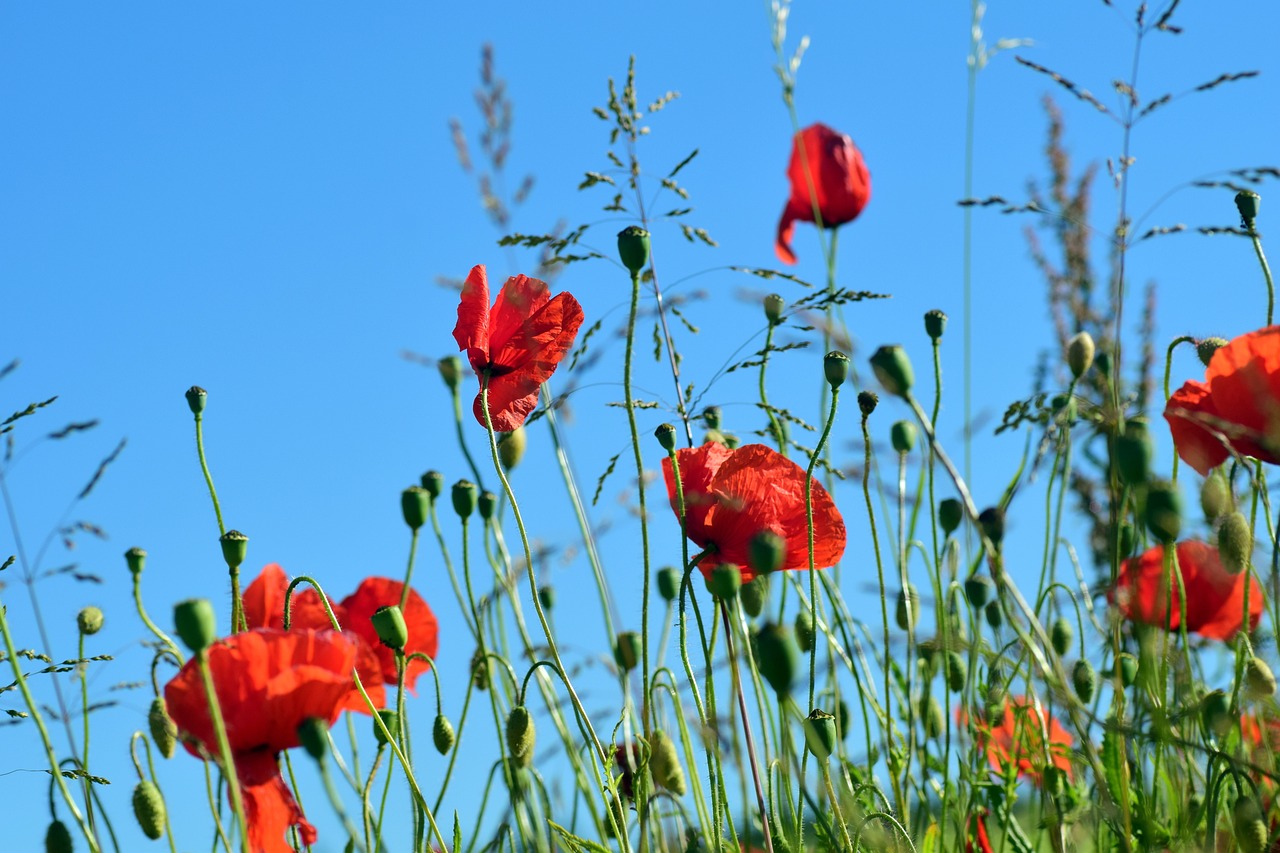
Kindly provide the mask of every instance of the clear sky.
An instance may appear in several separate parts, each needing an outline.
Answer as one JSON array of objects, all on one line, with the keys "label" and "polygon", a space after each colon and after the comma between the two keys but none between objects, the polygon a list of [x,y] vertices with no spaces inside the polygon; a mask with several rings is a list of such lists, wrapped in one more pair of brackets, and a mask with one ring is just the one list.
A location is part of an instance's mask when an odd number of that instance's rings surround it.
[{"label": "clear sky", "polygon": [[[448,121],[455,116],[474,138],[480,122],[473,98],[482,44],[491,43],[515,113],[507,183],[537,179],[511,226],[526,233],[591,222],[585,243],[612,258],[613,234],[632,220],[601,210],[610,192],[576,190],[585,170],[606,171],[607,126],[591,114],[634,53],[642,103],[675,89],[682,97],[655,118],[639,153],[648,173],[661,176],[696,147],[701,153],[679,176],[691,194],[689,223],[706,228],[720,248],[689,245],[669,222],[653,227],[666,292],[693,299],[685,313],[701,333],[678,332],[686,377],[726,412],[727,428],[746,433],[761,426],[750,378],[710,379],[740,347],[758,348],[764,326],[757,302],[740,299],[743,290],[801,296],[798,285],[763,285],[727,266],[776,267],[772,237],[785,197],[791,125],[779,94],[766,3],[489,3],[9,4],[0,10],[0,263],[4,325],[0,362],[23,361],[0,385],[3,414],[57,394],[57,402],[20,426],[5,481],[11,523],[0,524],[0,555],[23,549],[39,573],[75,563],[103,584],[52,575],[37,586],[59,659],[74,656],[74,613],[89,602],[106,610],[107,626],[89,648],[118,658],[93,670],[92,698],[119,704],[95,714],[94,753],[125,850],[141,843],[128,812],[127,732],[142,726],[150,692],[109,689],[146,676],[122,553],[135,544],[151,552],[144,588],[151,612],[166,623],[172,602],[198,595],[226,604],[225,577],[182,391],[194,383],[209,389],[206,443],[228,524],[250,535],[248,572],[270,561],[320,577],[339,598],[367,574],[401,575],[408,547],[397,495],[429,467],[462,478],[446,395],[434,372],[401,357],[403,349],[438,357],[451,352],[456,295],[436,282],[486,262],[494,279],[533,268],[532,255],[502,249],[454,152]],[[959,448],[961,273],[969,3],[796,2],[787,45],[810,35],[796,94],[800,124],[822,121],[853,136],[873,173],[873,199],[861,219],[841,232],[840,284],[894,296],[847,309],[861,364],[877,344],[904,342],[925,372],[928,348],[919,319],[931,307],[950,313],[942,436]],[[1185,33],[1149,36],[1137,65],[1140,99],[1183,93],[1225,72],[1262,70],[1260,77],[1174,100],[1136,128],[1129,194],[1138,227],[1236,224],[1231,192],[1188,187],[1234,168],[1280,165],[1280,77],[1274,61],[1280,14],[1271,2],[1184,3],[1175,20]],[[1014,60],[1015,53],[1061,72],[1113,107],[1135,64],[1131,2],[996,2],[983,22],[987,44],[1013,37],[1035,42],[997,55],[977,80],[974,194],[1025,201],[1028,180],[1044,180],[1045,94],[1062,106],[1075,168],[1120,157],[1120,127]],[[1036,220],[980,211],[974,217],[974,411],[993,416],[1029,393],[1037,356],[1054,345],[1040,278],[1022,232]],[[1263,324],[1264,285],[1247,241],[1182,234],[1141,243],[1130,256],[1130,316],[1139,317],[1141,285],[1158,282],[1157,341],[1181,334],[1234,336]],[[605,317],[598,362],[579,378],[568,435],[586,491],[627,441],[621,398],[621,342],[610,334],[625,318],[628,282],[616,263],[598,261],[571,266],[555,284],[576,294],[590,324]],[[0,728],[0,798],[12,816],[4,832],[13,849],[35,849],[45,829],[46,776],[27,724]],[[535,536],[552,547],[574,546],[577,533],[540,429],[512,485],[528,499]],[[439,614],[446,711],[456,716],[470,644],[432,549],[420,553],[420,586]],[[636,601],[641,584],[619,473],[593,512],[618,600]],[[979,439],[974,484],[980,503],[993,503],[1014,469],[1022,437],[990,438]],[[812,350],[778,360],[778,395],[813,418],[819,366]],[[591,605],[586,563],[571,554],[550,567],[564,609]],[[39,647],[18,567],[1,591],[21,647]],[[1103,259],[1118,200],[1102,166],[1094,186],[1095,255]],[[597,619],[566,635],[567,653],[588,663],[608,648]],[[817,282],[824,270],[812,227],[798,226],[796,275]],[[162,769],[170,799],[199,788],[197,763],[182,755]],[[846,574],[850,597],[872,578],[866,542],[852,536]],[[664,367],[644,360],[639,396],[672,404]],[[122,438],[129,443],[88,500],[66,507]],[[107,540],[79,532],[69,553],[49,531],[82,519],[102,527]],[[659,546],[676,557],[676,532],[659,504],[655,521]],[[837,459],[853,462],[856,419],[837,428]],[[321,850],[339,850],[331,822],[314,796]],[[616,717],[616,689],[600,680],[591,707]],[[59,442],[39,439],[71,422],[100,422]],[[1201,371],[1191,354],[1174,360],[1175,385]],[[463,811],[479,774],[459,779],[452,807]],[[425,692],[414,718],[424,732],[435,710]],[[183,827],[182,848],[204,848],[207,834]],[[1010,528],[1038,543],[1034,512]],[[835,496],[853,517],[857,491],[845,485]],[[643,412],[644,434],[672,414]],[[653,200],[658,211],[681,205],[669,193]],[[1167,434],[1156,429],[1159,459],[1168,460]],[[1261,230],[1274,207],[1264,184]],[[623,608],[622,625],[637,628],[640,614]],[[478,449],[484,434],[468,421],[469,439]],[[444,766],[427,756],[428,778]]]}]

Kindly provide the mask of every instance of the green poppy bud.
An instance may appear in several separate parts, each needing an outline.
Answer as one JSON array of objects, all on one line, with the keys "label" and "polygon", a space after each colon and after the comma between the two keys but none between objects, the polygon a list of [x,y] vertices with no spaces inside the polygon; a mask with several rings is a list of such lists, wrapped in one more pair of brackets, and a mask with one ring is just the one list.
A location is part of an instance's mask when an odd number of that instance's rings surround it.
[{"label": "green poppy bud", "polygon": [[488,665],[487,657],[478,649],[473,654],[470,665],[472,681],[476,689],[482,692],[487,690],[489,684]]},{"label": "green poppy bud", "polygon": [[824,358],[824,376],[833,389],[838,389],[847,379],[850,365],[848,356],[844,353],[839,351],[831,351]]},{"label": "green poppy bud", "polygon": [[1050,638],[1052,647],[1059,657],[1064,656],[1070,648],[1074,633],[1073,626],[1064,618],[1060,617],[1055,619],[1050,628]]},{"label": "green poppy bud", "polygon": [[650,235],[648,231],[638,226],[633,225],[625,228],[617,234],[619,256],[622,263],[633,275],[637,274],[649,263],[650,247]]},{"label": "green poppy bud", "polygon": [[1173,484],[1165,482],[1152,484],[1148,490],[1145,511],[1145,520],[1148,528],[1155,538],[1165,544],[1169,544],[1176,540],[1181,528],[1181,500],[1179,492]]},{"label": "green poppy bud", "polygon": [[298,726],[297,731],[298,738],[305,751],[315,760],[319,762],[326,758],[328,751],[328,724],[326,720],[314,717],[308,717]]},{"label": "green poppy bud", "polygon": [[704,423],[709,430],[717,430],[721,429],[722,413],[719,406],[709,406],[704,409],[703,414]]},{"label": "green poppy bud", "polygon": [[759,672],[781,697],[789,694],[798,666],[798,654],[795,641],[790,630],[774,623],[765,623],[756,636],[758,654],[756,659]]},{"label": "green poppy bud", "polygon": [[1263,853],[1268,849],[1267,845],[1269,832],[1257,802],[1252,796],[1242,795],[1235,801],[1232,814],[1233,832],[1240,853]]},{"label": "green poppy bud", "polygon": [[747,616],[753,618],[757,617],[761,614],[768,598],[769,584],[768,575],[759,575],[750,582],[743,585],[739,591],[739,599]]},{"label": "green poppy bud", "polygon": [[[383,724],[393,740],[398,740],[400,731],[399,718],[394,709],[379,709],[376,714]],[[382,726],[378,726],[375,721],[374,727],[375,739],[380,747],[386,745],[388,741],[382,730]]]},{"label": "green poppy bud", "polygon": [[679,589],[682,583],[682,575],[680,571],[670,566],[660,568],[657,574],[657,584],[660,595],[666,602],[673,602],[679,595]]},{"label": "green poppy bud", "polygon": [[814,709],[804,722],[804,730],[807,749],[820,762],[826,762],[834,750],[837,741],[836,732],[836,721],[835,716],[820,709]]},{"label": "green poppy bud", "polygon": [[150,780],[142,780],[136,786],[132,795],[132,803],[135,816],[140,827],[150,840],[159,840],[164,833],[167,817],[165,804],[159,788]]},{"label": "green poppy bud", "polygon": [[1232,574],[1239,574],[1247,570],[1250,564],[1253,548],[1253,535],[1248,521],[1242,513],[1236,511],[1228,514],[1224,517],[1218,531],[1218,551],[1225,569]]},{"label": "green poppy bud", "polygon": [[905,351],[900,345],[888,345],[881,347],[871,356],[870,363],[877,378],[886,391],[892,395],[904,396],[909,393],[914,383],[913,369]]},{"label": "green poppy bud", "polygon": [[640,661],[642,650],[642,639],[639,634],[633,631],[623,631],[618,634],[614,646],[614,658],[620,670],[624,672],[634,669]]},{"label": "green poppy bud", "polygon": [[125,552],[125,558],[129,571],[135,576],[140,574],[144,569],[147,556],[147,552],[141,548],[134,547]]},{"label": "green poppy bud", "polygon": [[167,713],[164,701],[161,697],[156,697],[151,704],[148,714],[148,724],[152,739],[164,758],[170,758],[174,755],[178,734],[176,725]]},{"label": "green poppy bud", "polygon": [[1085,331],[1081,331],[1071,338],[1067,346],[1066,357],[1068,365],[1075,379],[1081,378],[1089,369],[1093,363],[1095,355],[1095,344],[1090,334]]},{"label": "green poppy bud", "polygon": [[463,479],[454,484],[452,488],[452,500],[455,511],[462,520],[467,520],[476,509],[478,489],[475,484],[467,480]]},{"label": "green poppy bud", "polygon": [[939,524],[943,530],[945,535],[950,535],[958,528],[963,518],[963,504],[957,498],[946,498],[939,502],[937,518]]},{"label": "green poppy bud", "polygon": [[[900,590],[897,598],[896,611],[896,625],[903,630],[907,630],[909,625],[918,625],[920,617],[920,605],[918,593],[914,585],[910,583],[905,590]],[[910,621],[908,621],[908,603],[910,607]]]},{"label": "green poppy bud", "polygon": [[77,624],[80,635],[90,636],[99,632],[104,625],[104,616],[102,610],[95,606],[89,606],[80,610],[77,615]]},{"label": "green poppy bud", "polygon": [[190,410],[195,416],[200,417],[205,408],[207,401],[207,392],[203,388],[193,385],[185,393],[185,397]]},{"label": "green poppy bud", "polygon": [[782,320],[782,316],[786,306],[784,298],[778,294],[774,293],[766,296],[763,303],[766,317],[770,325],[778,325]]},{"label": "green poppy bud", "polygon": [[998,598],[988,603],[984,609],[985,618],[990,627],[997,630],[1003,625],[1003,612]]},{"label": "green poppy bud", "polygon": [[199,654],[216,640],[216,617],[211,603],[205,599],[189,599],[175,605],[174,612],[175,629],[179,637],[192,652]]},{"label": "green poppy bud", "polygon": [[420,479],[420,483],[422,487],[429,495],[433,502],[442,494],[444,482],[444,476],[441,472],[434,470],[429,470],[422,475]]},{"label": "green poppy bud", "polygon": [[927,335],[934,341],[939,340],[944,334],[948,318],[944,312],[938,309],[932,309],[924,314],[924,324]]},{"label": "green poppy bud", "polygon": [[675,450],[677,439],[676,428],[671,423],[663,423],[656,428],[654,433],[661,447],[670,453]]},{"label": "green poppy bud", "polygon": [[548,585],[544,585],[538,588],[538,599],[540,604],[544,610],[553,610],[556,603],[556,595],[554,587]]},{"label": "green poppy bud", "polygon": [[1139,666],[1137,658],[1129,653],[1121,653],[1118,657],[1118,665],[1120,670],[1121,682],[1124,687],[1131,687],[1135,682],[1137,677]]},{"label": "green poppy bud", "polygon": [[906,454],[911,452],[914,448],[916,440],[916,428],[914,424],[908,421],[898,421],[892,425],[890,434],[892,447],[898,454]]},{"label": "green poppy bud", "polygon": [[679,761],[675,742],[661,730],[654,730],[649,740],[651,750],[650,769],[655,782],[677,796],[683,796],[687,790],[686,778]]},{"label": "green poppy bud", "polygon": [[749,543],[748,556],[748,563],[753,572],[759,575],[767,575],[779,570],[785,565],[786,555],[786,542],[781,535],[769,530],[762,530],[753,536]]},{"label": "green poppy bud", "polygon": [[536,737],[536,732],[533,720],[527,708],[522,705],[516,705],[509,714],[506,723],[506,738],[509,751],[516,763],[523,767],[531,765]]},{"label": "green poppy bud", "polygon": [[455,742],[455,734],[454,729],[449,719],[442,713],[435,716],[432,735],[435,748],[442,755],[448,754]]},{"label": "green poppy bud", "polygon": [[401,502],[402,514],[405,522],[414,532],[422,527],[429,516],[431,497],[427,490],[419,486],[413,486],[404,490],[401,495]]},{"label": "green poppy bud", "polygon": [[1258,193],[1247,190],[1242,190],[1235,195],[1235,203],[1245,228],[1251,229],[1260,209],[1260,197]]},{"label": "green poppy bud", "polygon": [[981,609],[990,599],[990,595],[993,589],[993,582],[984,575],[975,574],[966,579],[964,586],[966,597],[972,607]]},{"label": "green poppy bud", "polygon": [[440,359],[437,363],[439,374],[446,385],[451,391],[457,389],[463,375],[463,363],[460,357],[456,355],[450,355]]},{"label": "green poppy bud", "polygon": [[69,831],[65,824],[58,820],[53,820],[47,829],[45,839],[45,847],[46,853],[71,853],[74,849],[72,839]]},{"label": "green poppy bud", "polygon": [[1228,341],[1220,337],[1209,337],[1199,340],[1195,343],[1197,355],[1204,366],[1208,367],[1214,354],[1220,348],[1227,345]]},{"label": "green poppy bud", "polygon": [[388,605],[380,607],[371,615],[370,619],[377,635],[383,645],[394,650],[403,650],[408,640],[406,623],[401,608],[397,605]]},{"label": "green poppy bud", "polygon": [[1251,657],[1246,663],[1244,675],[1247,696],[1251,699],[1258,700],[1270,697],[1275,694],[1277,686],[1276,678],[1271,669],[1264,661],[1256,657]]},{"label": "green poppy bud", "polygon": [[229,530],[219,538],[225,562],[230,569],[236,569],[243,564],[246,556],[249,537],[237,530]]},{"label": "green poppy bud", "polygon": [[1005,513],[1001,507],[995,506],[982,510],[978,518],[979,525],[983,533],[997,549],[1001,546],[1005,532]]},{"label": "green poppy bud", "polygon": [[527,436],[524,426],[519,426],[515,430],[501,434],[498,440],[498,449],[499,459],[504,469],[509,471],[513,469],[521,462],[527,446]]},{"label": "green poppy bud", "polygon": [[1085,659],[1078,659],[1072,668],[1072,680],[1075,691],[1081,702],[1087,704],[1093,701],[1097,686],[1097,675],[1092,665]]},{"label": "green poppy bud", "polygon": [[1232,500],[1227,488],[1222,478],[1211,473],[1202,485],[1200,493],[1200,501],[1205,520],[1211,524],[1231,510]]},{"label": "green poppy bud", "polygon": [[706,580],[707,589],[718,599],[725,601],[731,601],[737,594],[742,582],[741,573],[736,565],[731,563],[721,563],[713,568]]},{"label": "green poppy bud", "polygon": [[1059,394],[1053,397],[1051,401],[1052,410],[1055,414],[1060,416],[1063,421],[1068,422],[1075,422],[1078,413],[1075,395]]},{"label": "green poppy bud", "polygon": [[1134,418],[1126,422],[1125,433],[1115,439],[1115,456],[1116,468],[1122,483],[1133,486],[1145,483],[1150,475],[1153,450],[1145,419]]},{"label": "green poppy bud", "polygon": [[946,654],[946,678],[949,689],[953,692],[959,692],[963,690],[967,677],[967,665],[965,659],[959,652],[949,650]]},{"label": "green poppy bud", "polygon": [[477,507],[479,515],[483,521],[490,521],[495,514],[498,501],[497,497],[493,492],[486,490],[480,494],[477,500]]},{"label": "green poppy bud", "polygon": [[917,711],[922,721],[926,737],[931,738],[938,738],[943,734],[945,727],[945,717],[941,706],[936,698],[929,696],[918,699]]},{"label": "green poppy bud", "polygon": [[806,653],[810,652],[814,646],[816,635],[814,620],[810,610],[799,610],[796,615],[794,622],[794,627],[797,643],[801,652]]},{"label": "green poppy bud", "polygon": [[857,396],[857,400],[859,408],[864,420],[873,413],[878,404],[878,396],[875,392],[863,390]]}]

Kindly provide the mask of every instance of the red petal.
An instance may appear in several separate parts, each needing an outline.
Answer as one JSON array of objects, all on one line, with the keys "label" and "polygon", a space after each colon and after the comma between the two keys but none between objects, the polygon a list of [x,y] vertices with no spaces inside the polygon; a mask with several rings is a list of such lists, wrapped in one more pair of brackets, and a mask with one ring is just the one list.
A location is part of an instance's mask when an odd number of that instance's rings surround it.
[{"label": "red petal", "polygon": [[[287,575],[279,564],[273,563],[264,567],[257,578],[245,588],[242,595],[245,617],[249,629],[258,628],[284,629],[284,599],[289,583]],[[290,599],[290,628],[298,630],[332,630],[332,623],[318,593],[309,586],[296,587]],[[344,619],[340,609],[331,603],[340,625]]]},{"label": "red petal", "polygon": [[[382,577],[370,577],[361,582],[356,591],[341,602],[349,617],[350,629],[366,639],[379,660],[384,683],[396,684],[396,668],[394,651],[380,643],[369,618],[380,607],[399,604],[404,586],[402,582]],[[416,591],[410,589],[403,611],[408,633],[408,642],[405,649],[406,656],[420,652],[434,659],[438,650],[438,627],[436,618],[427,604]],[[405,682],[410,691],[414,690],[417,677],[430,669],[425,661],[415,659],[407,665]]]},{"label": "red petal", "polygon": [[318,832],[305,818],[298,804],[282,778],[275,753],[267,750],[259,750],[237,757],[236,766],[245,812],[250,853],[293,853],[295,847],[286,839],[290,828],[297,826],[303,845],[314,845],[318,838]]},{"label": "red petal", "polygon": [[489,362],[490,337],[489,322],[489,301],[486,270],[484,265],[477,265],[471,269],[463,288],[457,312],[457,321],[453,334],[460,350],[466,350],[470,364],[476,371],[482,370]]},{"label": "red petal", "polygon": [[[685,502],[686,529],[688,538],[704,549],[710,542],[710,532],[706,526],[706,515],[717,500],[711,491],[711,482],[716,473],[734,451],[716,442],[709,442],[697,448],[680,449],[676,453],[681,479],[681,489]],[[679,519],[679,510],[675,481],[669,456],[662,463],[670,504]]]},{"label": "red petal", "polygon": [[1221,439],[1206,426],[1220,416],[1215,408],[1207,384],[1195,381],[1189,381],[1170,396],[1164,412],[1179,457],[1203,476],[1226,459],[1229,454]]},{"label": "red petal", "polygon": [[794,230],[794,222],[799,221],[812,221],[812,208],[807,209],[809,214],[806,218],[800,204],[794,200],[788,200],[778,223],[777,234],[775,241],[775,253],[782,262],[791,265],[797,263],[797,258],[791,246]]},{"label": "red petal", "polygon": [[1236,338],[1215,352],[1206,373],[1206,383],[1210,390],[1213,407],[1221,418],[1241,428],[1239,434],[1227,433],[1234,447],[1240,452],[1270,463],[1280,463],[1280,326],[1271,326]]}]

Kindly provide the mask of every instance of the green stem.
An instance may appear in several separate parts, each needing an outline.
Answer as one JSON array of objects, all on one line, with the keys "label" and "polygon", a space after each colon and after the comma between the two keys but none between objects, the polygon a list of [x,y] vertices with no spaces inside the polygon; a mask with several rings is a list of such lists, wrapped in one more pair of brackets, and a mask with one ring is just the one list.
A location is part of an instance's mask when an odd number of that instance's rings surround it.
[{"label": "green stem", "polygon": [[227,781],[230,793],[232,808],[237,820],[241,835],[242,844],[247,846],[247,825],[237,772],[220,706],[206,654],[202,651],[196,653],[197,662],[210,712],[210,716],[219,752],[219,761],[223,774]]},{"label": "green stem", "polygon": [[1267,288],[1268,299],[1267,303],[1266,326],[1272,326],[1275,296],[1273,277],[1263,250],[1260,237],[1252,221],[1246,223],[1248,232],[1263,272]]},{"label": "green stem", "polygon": [[91,790],[92,783],[89,778],[90,738],[90,726],[87,675],[87,666],[85,662],[85,634],[80,632],[78,644],[78,659],[77,668],[81,691],[83,730],[83,758],[79,766],[84,774],[82,781],[84,790],[86,818],[89,826],[96,834],[97,830],[92,803]]},{"label": "green stem", "polygon": [[[631,272],[631,297],[625,349],[624,370],[624,390],[628,422],[635,463],[641,536],[643,585],[641,605],[642,673],[642,695],[648,696],[650,676],[649,607],[651,577],[649,537],[647,519],[645,474],[634,405],[632,378],[635,327],[639,303],[640,284],[639,271]],[[645,738],[650,737],[652,716],[648,702],[643,707],[642,726]],[[641,838],[646,838],[642,827]]]},{"label": "green stem", "polygon": [[762,786],[746,701],[739,672],[728,611],[728,605],[722,601],[720,606],[731,670],[731,679],[737,698],[751,773],[761,820],[765,849],[769,853],[773,853],[774,849],[768,818],[768,810]]},{"label": "green stem", "polygon": [[220,505],[207,462],[203,445],[202,414],[194,414],[197,452],[202,471],[211,497],[219,529],[219,536],[225,535],[226,531]]},{"label": "green stem", "polygon": [[[840,386],[834,383],[831,387],[831,404],[823,431],[810,459],[805,476],[805,505],[807,536],[807,565],[810,583],[810,603],[813,610],[811,615],[816,626],[818,620],[814,548],[815,544],[812,497],[813,472],[824,448],[833,426],[837,412]],[[808,703],[810,708],[814,708],[816,680],[816,663],[817,643],[813,643],[810,650],[809,681]]]},{"label": "green stem", "polygon": [[419,532],[419,528],[413,528],[411,535],[411,543],[410,550],[404,583],[399,603],[400,608],[403,610],[407,604],[414,567],[415,558]]}]

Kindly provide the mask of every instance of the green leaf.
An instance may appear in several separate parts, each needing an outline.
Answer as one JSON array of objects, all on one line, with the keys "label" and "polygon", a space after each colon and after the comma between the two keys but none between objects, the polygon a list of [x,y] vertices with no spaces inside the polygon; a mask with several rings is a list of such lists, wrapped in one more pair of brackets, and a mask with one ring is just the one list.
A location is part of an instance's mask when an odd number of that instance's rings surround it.
[{"label": "green leaf", "polygon": [[573,853],[611,853],[608,848],[599,843],[585,839],[575,835],[562,826],[548,819],[547,824],[557,832],[566,849]]}]

